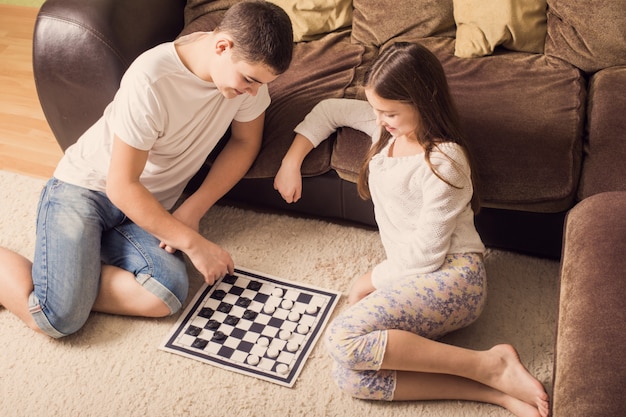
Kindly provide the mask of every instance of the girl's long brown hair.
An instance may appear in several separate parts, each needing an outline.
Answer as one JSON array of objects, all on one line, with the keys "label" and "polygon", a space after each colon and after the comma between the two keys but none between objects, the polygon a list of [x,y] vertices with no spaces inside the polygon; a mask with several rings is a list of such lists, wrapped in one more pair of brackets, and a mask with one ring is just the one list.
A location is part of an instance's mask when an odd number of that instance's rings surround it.
[{"label": "girl's long brown hair", "polygon": [[[435,174],[451,186],[456,187],[440,175],[433,167],[430,160],[430,155],[437,145],[444,142],[454,142],[462,147],[472,169],[471,158],[467,147],[464,134],[460,126],[460,120],[449,90],[444,71],[438,59],[426,48],[417,43],[397,42],[383,50],[366,72],[364,86],[383,99],[398,101],[413,105],[420,115],[422,132],[417,132],[418,141],[425,151],[424,157]],[[381,127],[380,140],[375,143],[369,151],[361,168],[357,184],[358,191],[362,198],[370,198],[368,181],[370,160],[386,146],[392,136]],[[474,171],[471,169],[474,188],[472,207],[476,214],[480,207]]]}]

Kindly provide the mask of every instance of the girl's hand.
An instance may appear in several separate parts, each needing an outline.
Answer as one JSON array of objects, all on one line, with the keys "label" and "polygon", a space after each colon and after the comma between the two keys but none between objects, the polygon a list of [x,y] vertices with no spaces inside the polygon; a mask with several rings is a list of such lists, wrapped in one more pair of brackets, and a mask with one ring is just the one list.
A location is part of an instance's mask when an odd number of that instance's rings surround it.
[{"label": "girl's hand", "polygon": [[371,276],[371,271],[356,279],[353,283],[349,293],[348,300],[349,305],[352,305],[364,298],[375,290],[375,288],[372,283]]},{"label": "girl's hand", "polygon": [[287,203],[295,203],[301,198],[302,190],[302,181],[299,166],[283,163],[280,168],[274,180],[274,190],[275,188]]},{"label": "girl's hand", "polygon": [[303,161],[306,156],[313,148],[313,144],[304,136],[298,133],[295,136],[292,144],[283,159],[279,170],[275,178],[274,187],[281,195],[284,200],[288,203],[295,203],[301,198],[302,190],[302,183],[301,168]]}]

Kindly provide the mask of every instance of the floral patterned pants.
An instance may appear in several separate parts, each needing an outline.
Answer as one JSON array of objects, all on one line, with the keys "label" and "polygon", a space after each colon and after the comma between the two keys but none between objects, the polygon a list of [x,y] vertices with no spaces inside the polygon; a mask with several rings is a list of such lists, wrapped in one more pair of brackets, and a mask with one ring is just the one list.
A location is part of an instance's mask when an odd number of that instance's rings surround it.
[{"label": "floral patterned pants", "polygon": [[339,314],[329,326],[326,336],[326,346],[334,361],[333,377],[340,388],[356,398],[392,401],[396,382],[396,370],[380,370],[387,342],[387,329],[397,329],[409,331],[430,339],[437,339],[450,332],[467,326],[477,319],[484,307],[487,290],[486,276],[482,255],[474,253],[448,255],[440,269],[434,272],[399,280],[388,286],[377,290]]}]

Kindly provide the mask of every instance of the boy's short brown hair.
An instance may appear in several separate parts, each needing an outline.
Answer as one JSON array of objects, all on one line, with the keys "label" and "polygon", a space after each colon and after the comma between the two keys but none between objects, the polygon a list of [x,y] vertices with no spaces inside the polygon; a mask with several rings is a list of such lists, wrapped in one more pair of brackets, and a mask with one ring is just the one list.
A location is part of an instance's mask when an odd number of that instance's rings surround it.
[{"label": "boy's short brown hair", "polygon": [[261,0],[250,0],[236,3],[227,10],[220,24],[215,30],[220,32],[229,34],[233,40],[233,53],[236,58],[251,63],[260,63],[265,65],[276,75],[281,74],[287,70],[291,62],[293,51],[293,31],[290,19],[286,12],[277,5]]}]

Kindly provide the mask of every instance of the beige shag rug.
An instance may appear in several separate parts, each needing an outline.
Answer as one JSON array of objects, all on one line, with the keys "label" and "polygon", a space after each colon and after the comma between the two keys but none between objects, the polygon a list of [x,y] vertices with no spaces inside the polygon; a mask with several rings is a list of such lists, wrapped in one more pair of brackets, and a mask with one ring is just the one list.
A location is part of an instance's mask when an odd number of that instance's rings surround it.
[{"label": "beige shag rug", "polygon": [[[0,307],[0,408],[2,416],[184,416],[401,416],[458,417],[510,416],[507,411],[492,405],[455,401],[384,403],[356,400],[340,392],[330,378],[331,362],[320,339],[292,389],[231,372],[160,350],[159,346],[178,318],[144,319],[93,314],[81,332],[58,341],[33,333],[7,311]],[[375,231],[317,220],[217,206],[206,215],[201,225],[203,234],[232,253],[236,265],[292,280],[311,283],[321,287],[346,292],[352,279],[374,265],[382,256],[381,244]],[[481,318],[473,325],[446,337],[445,342],[485,350],[496,343],[509,342],[516,346],[525,365],[550,391],[557,304],[558,262],[497,250],[489,250],[485,257],[490,289],[488,303]],[[0,171],[0,244],[32,259],[36,205],[43,180]],[[189,299],[201,285],[201,279],[194,272]],[[344,296],[335,310],[335,314],[346,306]]]}]

